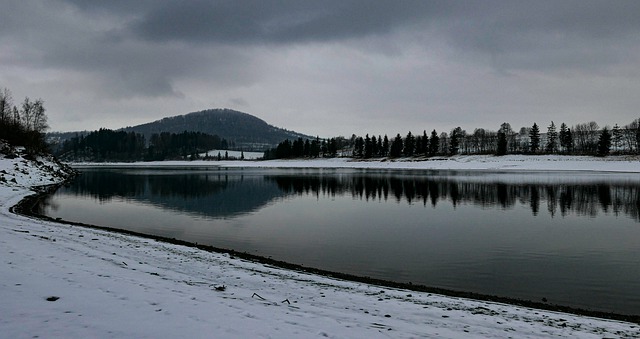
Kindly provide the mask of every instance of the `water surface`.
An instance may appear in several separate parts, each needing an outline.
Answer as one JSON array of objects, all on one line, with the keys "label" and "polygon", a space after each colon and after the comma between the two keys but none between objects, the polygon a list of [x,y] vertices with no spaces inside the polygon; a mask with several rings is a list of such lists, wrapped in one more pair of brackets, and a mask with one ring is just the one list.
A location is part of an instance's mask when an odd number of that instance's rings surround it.
[{"label": "water surface", "polygon": [[231,249],[316,268],[400,282],[536,301],[546,300],[550,303],[595,310],[640,315],[640,179],[637,175],[605,173],[518,173],[423,171],[392,171],[284,169],[219,169],[87,169],[72,185],[60,189],[41,206],[44,214],[69,220],[123,229]]}]

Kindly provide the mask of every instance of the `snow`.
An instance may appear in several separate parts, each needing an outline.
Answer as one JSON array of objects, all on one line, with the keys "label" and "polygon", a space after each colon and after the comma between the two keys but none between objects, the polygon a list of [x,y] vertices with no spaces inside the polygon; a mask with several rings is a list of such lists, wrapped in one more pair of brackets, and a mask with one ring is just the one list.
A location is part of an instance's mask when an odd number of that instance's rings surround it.
[{"label": "snow", "polygon": [[441,158],[418,159],[372,160],[366,161],[347,158],[276,160],[260,161],[178,161],[123,163],[76,163],[74,167],[120,166],[125,167],[239,167],[266,168],[341,168],[390,170],[394,169],[417,170],[465,170],[518,171],[584,171],[634,173],[640,172],[640,156],[615,156],[600,158],[585,156],[570,156],[548,155],[535,156],[511,155],[500,157],[485,155],[476,156],[460,156]]},{"label": "snow", "polygon": [[[157,338],[331,337],[340,338],[403,338],[418,337],[463,338],[512,337],[527,338],[564,337],[596,338],[640,336],[640,327],[636,324],[533,309],[523,307],[375,286],[282,269],[220,254],[133,236],[33,219],[11,213],[10,208],[32,192],[32,186],[61,180],[22,158],[8,159],[0,155],[0,173],[9,180],[0,184],[0,334],[4,338],[114,337]],[[236,162],[207,162],[200,165],[279,167],[303,167],[412,168],[499,169],[592,170],[640,172],[638,161],[589,160],[581,158],[538,160],[522,158],[461,157],[455,160],[412,162],[353,162],[342,159],[310,161]],[[193,165],[167,162],[153,164],[159,166]]]},{"label": "snow", "polygon": [[217,157],[219,153],[222,158],[225,158],[225,153],[229,158],[241,159],[244,155],[244,159],[249,160],[255,160],[263,157],[264,153],[260,152],[253,152],[247,151],[247,152],[231,150],[218,150],[214,149],[198,155],[201,157],[207,157],[205,156],[213,157]]}]

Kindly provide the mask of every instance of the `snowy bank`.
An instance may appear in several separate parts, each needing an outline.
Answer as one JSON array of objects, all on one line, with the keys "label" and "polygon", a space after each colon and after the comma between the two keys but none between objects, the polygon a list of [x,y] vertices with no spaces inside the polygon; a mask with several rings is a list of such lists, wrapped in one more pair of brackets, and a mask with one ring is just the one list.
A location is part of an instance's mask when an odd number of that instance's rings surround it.
[{"label": "snowy bank", "polygon": [[305,160],[234,161],[173,161],[122,163],[77,163],[72,165],[79,168],[86,167],[112,166],[123,167],[240,167],[263,168],[335,168],[397,170],[480,170],[503,171],[588,171],[640,173],[640,156],[615,156],[605,157],[542,155],[538,156],[510,155],[501,157],[486,155],[473,156],[460,156],[422,159],[418,158],[402,158],[390,160],[385,159],[357,160],[346,158],[315,159]]},{"label": "snowy bank", "polygon": [[[479,301],[383,287],[335,279],[272,267],[217,253],[116,233],[31,219],[11,213],[10,208],[32,193],[31,186],[61,181],[22,158],[8,159],[0,155],[0,169],[9,180],[0,184],[0,285],[0,333],[6,338],[49,337],[110,337],[163,338],[186,337],[202,338],[279,337],[393,338],[426,337],[450,338],[515,337],[521,338],[564,337],[598,338],[607,337],[639,337],[640,326],[636,324],[533,309],[497,303]],[[240,165],[251,163],[264,166],[264,162],[236,162]],[[339,159],[336,164],[360,164]],[[283,167],[282,162],[269,162]]]}]

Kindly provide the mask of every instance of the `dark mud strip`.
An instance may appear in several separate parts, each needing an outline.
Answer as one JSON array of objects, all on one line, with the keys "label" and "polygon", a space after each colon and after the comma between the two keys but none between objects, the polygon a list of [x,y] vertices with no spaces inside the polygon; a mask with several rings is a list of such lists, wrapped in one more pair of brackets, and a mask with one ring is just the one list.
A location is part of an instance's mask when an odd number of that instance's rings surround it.
[{"label": "dark mud strip", "polygon": [[401,283],[317,269],[289,263],[233,250],[204,245],[196,244],[176,239],[149,235],[131,231],[62,220],[41,215],[37,213],[37,206],[42,199],[51,194],[61,185],[37,186],[35,194],[27,197],[15,206],[10,208],[10,212],[43,220],[56,222],[74,226],[79,226],[129,235],[195,248],[211,252],[225,253],[235,257],[259,263],[296,271],[310,273],[345,280],[375,285],[383,287],[401,289],[438,294],[449,296],[502,303],[531,308],[568,313],[599,318],[631,322],[640,324],[640,315],[628,315],[582,309],[528,300],[523,300],[511,298],[444,289],[408,283]]}]

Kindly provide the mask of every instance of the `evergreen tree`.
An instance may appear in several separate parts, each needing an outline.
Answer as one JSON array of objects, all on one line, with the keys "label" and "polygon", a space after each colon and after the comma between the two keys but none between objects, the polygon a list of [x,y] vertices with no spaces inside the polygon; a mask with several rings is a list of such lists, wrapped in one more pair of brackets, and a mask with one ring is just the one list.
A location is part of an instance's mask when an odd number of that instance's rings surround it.
[{"label": "evergreen tree", "polygon": [[415,151],[415,139],[410,131],[408,133],[404,141],[404,147],[403,152],[405,156],[410,157],[414,155]]},{"label": "evergreen tree", "polygon": [[423,130],[423,133],[421,141],[420,152],[419,151],[420,154],[425,156],[428,155],[429,145],[429,138],[427,135],[426,130]]},{"label": "evergreen tree", "polygon": [[516,133],[513,130],[510,124],[506,122],[505,122],[501,124],[499,131],[505,134],[505,139],[507,143],[507,151],[509,148],[510,145],[511,147],[511,152],[516,152],[517,147],[515,137]]},{"label": "evergreen tree", "polygon": [[372,135],[371,140],[371,149],[372,157],[377,157],[378,155],[378,141],[376,137]]},{"label": "evergreen tree", "polygon": [[397,135],[392,142],[390,146],[389,156],[392,157],[400,157],[402,154],[403,142],[402,138],[399,133]]},{"label": "evergreen tree", "polygon": [[356,137],[354,143],[353,157],[362,158],[364,155],[364,139],[361,137]]},{"label": "evergreen tree", "polygon": [[611,134],[605,126],[600,135],[597,148],[597,155],[602,156],[607,156],[609,154],[611,145]]},{"label": "evergreen tree", "polygon": [[498,133],[497,150],[496,155],[501,156],[506,155],[507,153],[507,148],[508,144],[507,139],[507,135],[503,131],[499,131]]},{"label": "evergreen tree", "polygon": [[376,156],[381,157],[385,156],[385,154],[383,152],[383,144],[381,136],[379,135],[377,139],[376,154]]},{"label": "evergreen tree", "polygon": [[325,148],[326,146],[326,142],[323,140],[321,143],[319,136],[316,136],[316,139],[312,141],[311,142],[310,156],[315,158],[319,157],[321,151],[322,143],[325,143]]},{"label": "evergreen tree", "polygon": [[381,156],[386,157],[388,156],[389,152],[390,145],[389,140],[386,134],[385,134],[382,145],[381,154]]},{"label": "evergreen tree", "polygon": [[462,135],[462,130],[460,127],[456,127],[451,131],[449,149],[449,153],[452,155],[457,155],[459,151],[460,139]]},{"label": "evergreen tree", "polygon": [[546,151],[549,153],[556,153],[558,148],[558,134],[556,130],[556,126],[552,120],[551,123],[548,127],[547,134],[547,138]]},{"label": "evergreen tree", "polygon": [[564,122],[562,123],[561,124],[559,134],[559,140],[560,146],[562,151],[565,152],[567,151],[567,148],[565,143],[567,131],[567,126]]},{"label": "evergreen tree", "polygon": [[[326,146],[326,150],[322,152],[325,154],[325,157],[336,157],[338,151],[337,142],[336,138],[331,138]],[[324,146],[324,142],[323,140],[323,144]]]},{"label": "evergreen tree", "polygon": [[429,141],[429,156],[434,156],[438,154],[439,148],[439,139],[440,139],[435,129],[434,129],[431,134]]},{"label": "evergreen tree", "polygon": [[291,152],[292,157],[297,158],[303,157],[304,155],[304,142],[302,138],[298,138],[298,139],[294,141],[292,145]]},{"label": "evergreen tree", "polygon": [[614,151],[618,151],[623,137],[623,132],[617,123],[613,126],[612,133],[612,144],[614,148]]},{"label": "evergreen tree", "polygon": [[371,158],[373,154],[373,147],[372,140],[367,133],[366,136],[364,140],[364,158]]},{"label": "evergreen tree", "polygon": [[563,123],[561,126],[560,144],[564,151],[568,153],[572,153],[573,151],[573,136],[571,130]]},{"label": "evergreen tree", "polygon": [[311,143],[309,139],[306,139],[304,143],[303,152],[304,157],[310,157],[311,155]]},{"label": "evergreen tree", "polygon": [[534,123],[530,131],[529,138],[530,136],[530,150],[532,153],[536,153],[539,149],[540,145],[540,134],[538,124]]},{"label": "evergreen tree", "polygon": [[[640,126],[636,129],[635,133],[636,147],[637,153],[639,153],[640,155]],[[638,121],[640,125],[640,119],[636,120]]]}]

